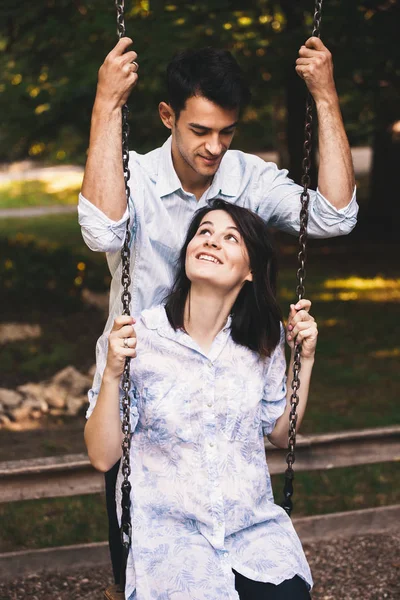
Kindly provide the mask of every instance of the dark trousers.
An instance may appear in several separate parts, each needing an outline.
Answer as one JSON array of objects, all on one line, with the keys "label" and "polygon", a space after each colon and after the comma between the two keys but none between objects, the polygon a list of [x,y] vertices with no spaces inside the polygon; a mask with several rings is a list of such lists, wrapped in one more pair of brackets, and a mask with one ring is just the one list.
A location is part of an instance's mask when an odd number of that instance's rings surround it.
[{"label": "dark trousers", "polygon": [[311,598],[306,583],[298,575],[289,580],[286,580],[280,584],[276,585],[269,583],[258,582],[248,579],[234,570],[235,578],[235,588],[239,594],[240,600],[308,600]]},{"label": "dark trousers", "polygon": [[[235,588],[239,594],[240,600],[309,600],[310,596],[305,583],[301,578],[297,576],[290,580],[286,580],[277,586],[269,583],[258,582],[248,579],[235,571],[233,571],[235,575]],[[113,572],[115,583],[118,584],[120,580],[120,576],[122,556],[122,548],[116,512],[115,492],[117,475],[119,469],[120,461],[118,461],[111,470],[105,474],[106,501],[109,526],[109,545]]]},{"label": "dark trousers", "polygon": [[116,510],[116,502],[115,498],[116,482],[120,464],[120,459],[112,468],[112,469],[105,473],[105,481],[106,503],[109,527],[109,546],[113,572],[114,580],[116,584],[120,584],[120,578],[122,558],[122,546]]}]

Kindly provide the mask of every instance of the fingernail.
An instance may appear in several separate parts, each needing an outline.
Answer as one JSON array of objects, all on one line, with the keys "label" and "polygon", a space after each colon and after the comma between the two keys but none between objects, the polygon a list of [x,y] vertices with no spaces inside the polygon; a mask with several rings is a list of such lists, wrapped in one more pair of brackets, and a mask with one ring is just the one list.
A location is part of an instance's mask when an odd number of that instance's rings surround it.
[{"label": "fingernail", "polygon": [[295,306],[296,310],[297,309],[301,308],[300,302],[299,304],[298,302]]},{"label": "fingernail", "polygon": [[292,339],[291,335],[288,335],[287,338],[289,341]]},{"label": "fingernail", "polygon": [[290,332],[293,328],[293,326],[291,325],[290,326],[289,324],[288,329]]}]

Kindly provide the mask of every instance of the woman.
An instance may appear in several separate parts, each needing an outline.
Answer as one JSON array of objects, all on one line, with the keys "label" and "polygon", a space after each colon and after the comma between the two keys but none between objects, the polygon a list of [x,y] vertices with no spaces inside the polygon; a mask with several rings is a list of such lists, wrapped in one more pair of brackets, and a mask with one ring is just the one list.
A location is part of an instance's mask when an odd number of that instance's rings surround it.
[{"label": "woman", "polygon": [[[165,304],[143,312],[136,320],[127,316],[117,318],[110,336],[107,362],[97,403],[90,410],[84,434],[90,460],[97,469],[107,471],[121,456],[120,381],[126,355],[132,357],[131,368],[132,387],[131,420],[132,543],[127,570],[126,598],[130,600],[170,599],[175,600],[262,600],[275,599],[300,600],[308,598],[312,579],[300,542],[286,513],[274,503],[264,449],[263,432],[277,446],[286,448],[291,395],[286,390],[284,335],[279,308],[276,301],[276,262],[264,222],[254,213],[230,203],[217,200],[195,214],[181,252],[177,280]],[[304,415],[317,338],[316,323],[309,314],[310,302],[303,300],[290,310],[287,339],[293,349],[294,341],[302,344],[301,387],[299,391],[298,426]]]}]

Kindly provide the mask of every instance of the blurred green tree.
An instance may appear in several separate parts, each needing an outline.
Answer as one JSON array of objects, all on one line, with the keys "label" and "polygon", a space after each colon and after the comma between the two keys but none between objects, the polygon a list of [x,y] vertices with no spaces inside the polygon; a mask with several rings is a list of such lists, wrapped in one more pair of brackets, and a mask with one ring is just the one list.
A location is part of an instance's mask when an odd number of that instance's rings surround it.
[{"label": "blurred green tree", "polygon": [[[314,4],[312,0],[249,0],[246,4],[238,0],[212,0],[193,2],[149,0],[126,1],[127,34],[133,38],[140,62],[140,81],[131,98],[131,147],[144,152],[165,140],[166,133],[158,118],[157,105],[165,96],[164,76],[166,64],[174,52],[184,47],[219,46],[231,50],[247,73],[253,92],[253,102],[243,116],[243,122],[234,143],[245,150],[278,149],[282,165],[288,166],[293,177],[299,179],[304,109],[305,87],[293,70],[299,47],[310,34]],[[115,8],[112,0],[45,0],[41,3],[7,1],[0,4],[0,112],[3,116],[0,132],[0,161],[6,161],[30,157],[59,162],[84,162],[87,148],[91,109],[95,92],[97,71],[105,56],[116,42]],[[332,0],[323,7],[322,39],[333,53],[337,83],[350,142],[354,145],[374,143],[374,161],[371,190],[374,198],[385,198],[385,214],[392,214],[400,204],[392,201],[393,179],[399,154],[400,46],[397,42],[399,27],[399,0],[362,0],[358,2]],[[368,206],[373,213],[378,203],[373,199]]]}]

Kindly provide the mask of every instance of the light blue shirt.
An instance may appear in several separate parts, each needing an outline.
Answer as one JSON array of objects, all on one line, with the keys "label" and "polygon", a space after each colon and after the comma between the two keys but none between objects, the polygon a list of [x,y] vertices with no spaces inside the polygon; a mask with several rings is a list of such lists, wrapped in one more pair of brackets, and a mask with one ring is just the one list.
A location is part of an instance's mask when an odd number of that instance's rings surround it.
[{"label": "light blue shirt", "polygon": [[[282,326],[280,342],[270,357],[262,359],[257,353],[235,343],[230,335],[230,319],[215,338],[209,351],[205,353],[191,337],[181,330],[175,331],[170,325],[163,305],[144,311],[137,319],[137,357],[131,361],[131,380],[136,392],[131,398],[131,485],[132,544],[128,561],[126,599],[133,600],[173,599],[182,600],[238,600],[232,568],[251,580],[277,584],[298,575],[312,586],[311,573],[299,539],[286,512],[274,503],[269,472],[265,458],[263,434],[270,434],[286,406],[286,367],[284,350],[285,338]],[[117,481],[117,512],[120,520],[121,480],[120,474]],[[92,396],[88,417],[95,406],[96,398]]]},{"label": "light blue shirt", "polygon": [[[174,169],[171,154],[171,137],[162,147],[143,155],[131,151],[129,160],[131,197],[129,211],[133,237],[131,257],[132,281],[131,314],[140,314],[142,310],[161,303],[170,289],[175,278],[175,264],[186,235],[189,224],[196,210],[205,206],[209,200],[217,197],[255,211],[270,225],[296,235],[299,229],[300,197],[302,187],[294,183],[288,176],[287,170],[279,170],[274,163],[268,163],[256,156],[235,150],[228,150],[224,156],[210,186],[198,202],[193,194],[185,192]],[[78,210],[83,239],[93,251],[107,252],[107,258],[112,277],[110,295],[109,316],[103,335],[99,338],[96,349],[96,372],[90,396],[98,393],[106,361],[108,336],[115,318],[122,313],[121,296],[121,263],[120,250],[124,242],[128,212],[117,222],[111,220],[80,194]],[[347,234],[355,227],[358,209],[355,194],[347,207],[337,210],[318,190],[310,192],[308,232],[311,237],[327,238]]]}]

